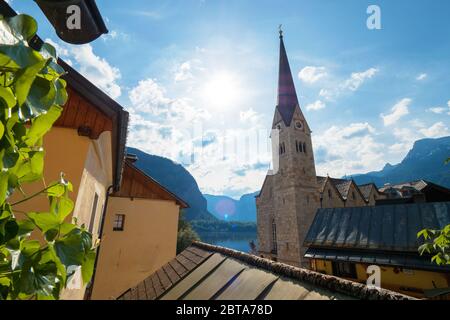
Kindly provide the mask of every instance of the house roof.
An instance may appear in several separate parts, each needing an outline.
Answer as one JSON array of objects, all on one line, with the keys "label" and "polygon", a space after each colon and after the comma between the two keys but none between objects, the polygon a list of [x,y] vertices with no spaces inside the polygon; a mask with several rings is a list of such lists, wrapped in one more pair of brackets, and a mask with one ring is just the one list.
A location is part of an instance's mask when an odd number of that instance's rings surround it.
[{"label": "house roof", "polygon": [[357,186],[366,200],[368,200],[370,196],[370,193],[372,189],[378,192],[378,190],[375,184],[371,183],[368,184],[360,185]]},{"label": "house roof", "polygon": [[168,190],[150,176],[135,166],[132,161],[126,159],[123,172],[122,184],[120,190],[113,194],[114,197],[140,198],[143,199],[155,199],[175,201],[181,208],[188,208],[189,206],[186,202]]},{"label": "house roof", "polygon": [[122,300],[257,300],[311,300],[352,299],[381,299],[404,300],[413,298],[383,289],[370,288],[361,284],[311,271],[290,266],[234,250],[197,242],[135,287],[131,288],[118,298]]},{"label": "house roof", "polygon": [[438,203],[420,203],[369,207],[343,208],[319,209],[305,239],[304,245],[309,248],[322,249],[336,249],[340,255],[346,255],[351,250],[370,254],[375,253],[391,254],[398,253],[407,253],[418,256],[418,248],[420,244],[417,238],[417,233],[425,228],[434,229],[441,229],[450,223],[450,202],[442,202]]},{"label": "house roof", "polygon": [[[123,109],[123,107],[61,59],[58,59],[58,64],[62,66],[67,73],[62,77],[67,81],[69,93],[72,89],[90,103],[84,107],[78,100],[74,102],[71,96],[64,107],[62,115],[55,124],[56,125],[80,129],[85,127],[89,128],[89,137],[95,139],[103,131],[111,130],[112,134],[112,146],[114,174],[114,190],[117,191],[120,187],[123,167],[125,156],[125,151],[129,116],[128,112]],[[113,124],[109,127],[104,125],[105,120],[100,119],[107,118]],[[87,110],[92,107],[98,112],[93,116]],[[72,118],[69,114],[73,114]]]}]

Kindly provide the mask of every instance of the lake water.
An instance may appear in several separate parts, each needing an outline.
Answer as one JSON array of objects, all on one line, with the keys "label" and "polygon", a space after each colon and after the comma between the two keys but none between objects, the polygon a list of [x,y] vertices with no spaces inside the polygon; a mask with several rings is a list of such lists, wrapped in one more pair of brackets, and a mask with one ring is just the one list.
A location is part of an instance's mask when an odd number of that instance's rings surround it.
[{"label": "lake water", "polygon": [[250,250],[249,242],[252,241],[257,245],[257,237],[256,232],[254,233],[238,232],[240,233],[217,233],[207,232],[205,233],[199,233],[202,242],[208,243],[210,244],[228,248],[248,253]]}]

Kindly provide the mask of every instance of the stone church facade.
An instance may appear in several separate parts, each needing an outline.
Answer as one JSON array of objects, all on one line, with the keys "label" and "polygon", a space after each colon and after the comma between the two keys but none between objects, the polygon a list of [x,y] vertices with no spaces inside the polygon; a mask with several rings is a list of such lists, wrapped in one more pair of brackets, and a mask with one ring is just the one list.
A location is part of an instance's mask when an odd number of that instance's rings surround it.
[{"label": "stone church facade", "polygon": [[300,108],[296,91],[285,48],[282,32],[280,32],[280,56],[279,67],[278,96],[272,128],[277,134],[278,140],[272,134],[273,162],[277,170],[268,173],[266,177],[260,193],[256,198],[259,253],[262,257],[270,258],[274,260],[296,266],[309,267],[309,262],[303,257],[306,249],[302,244],[318,208],[367,206],[375,204],[375,200],[382,197],[374,184],[359,186],[352,180],[339,179],[317,176],[316,172],[310,128]]}]

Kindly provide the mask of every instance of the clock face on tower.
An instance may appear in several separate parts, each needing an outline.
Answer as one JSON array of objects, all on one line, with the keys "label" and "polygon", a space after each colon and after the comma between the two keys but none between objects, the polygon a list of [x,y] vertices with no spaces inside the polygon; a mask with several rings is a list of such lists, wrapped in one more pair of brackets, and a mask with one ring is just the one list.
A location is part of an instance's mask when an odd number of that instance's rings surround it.
[{"label": "clock face on tower", "polygon": [[298,129],[303,129],[303,125],[302,121],[296,121],[295,124],[295,128]]}]

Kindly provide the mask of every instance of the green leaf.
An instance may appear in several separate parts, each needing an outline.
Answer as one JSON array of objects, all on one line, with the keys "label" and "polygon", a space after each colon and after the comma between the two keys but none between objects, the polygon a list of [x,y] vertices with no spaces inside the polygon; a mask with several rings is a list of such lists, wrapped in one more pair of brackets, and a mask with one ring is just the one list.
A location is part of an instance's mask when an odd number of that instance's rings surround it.
[{"label": "green leaf", "polygon": [[64,222],[65,218],[71,213],[74,207],[74,203],[73,202],[70,198],[66,197],[63,197],[59,199],[57,206],[57,212],[60,223]]},{"label": "green leaf", "polygon": [[20,14],[15,16],[6,18],[6,22],[7,22],[13,35],[20,40],[29,41],[36,34],[37,30],[37,24],[36,20],[32,17],[28,15],[24,14]]},{"label": "green leaf", "polygon": [[4,241],[7,242],[12,239],[13,239],[17,236],[19,229],[19,227],[15,220],[11,220],[7,221],[4,228],[5,228]]},{"label": "green leaf", "polygon": [[57,216],[51,213],[43,212],[39,213],[33,212],[29,213],[28,214],[28,218],[35,223],[40,230],[45,233],[46,232],[51,229],[59,229],[60,222]]},{"label": "green leaf", "polygon": [[49,244],[49,245],[42,255],[41,263],[53,262],[56,265],[59,277],[62,282],[62,286],[65,287],[67,278],[67,274],[66,267],[62,264],[55,251],[53,244]]},{"label": "green leaf", "polygon": [[34,146],[37,142],[40,139],[49,131],[56,120],[58,119],[62,112],[62,108],[58,106],[52,106],[46,113],[39,116],[38,118],[34,119],[32,124],[28,132],[25,142],[28,146]]},{"label": "green leaf", "polygon": [[57,197],[55,198],[62,197],[65,193],[66,189],[64,185],[63,185],[58,182],[53,182],[49,185],[52,185],[46,191],[47,195],[50,197]]},{"label": "green leaf", "polygon": [[45,263],[47,264],[30,265],[26,265],[22,270],[20,275],[19,286],[21,292],[27,295],[40,294],[44,296],[51,296],[56,285],[56,273],[57,271],[55,263]]},{"label": "green leaf", "polygon": [[7,172],[0,172],[0,205],[2,205],[5,201],[8,195],[8,178],[9,176]]},{"label": "green leaf", "polygon": [[18,220],[17,222],[19,227],[18,234],[19,237],[26,237],[30,235],[35,228],[35,226],[33,222],[29,220]]},{"label": "green leaf", "polygon": [[25,102],[31,89],[32,85],[36,78],[38,73],[43,69],[47,62],[46,60],[42,60],[33,65],[21,70],[17,73],[16,80],[14,86],[19,107],[23,105]]},{"label": "green leaf", "polygon": [[47,112],[49,108],[55,104],[56,94],[56,89],[55,85],[52,80],[48,80],[42,77],[37,76],[33,83],[29,92],[28,96],[26,100],[26,104],[29,109],[29,111],[32,115],[36,116],[41,114]]},{"label": "green leaf", "polygon": [[90,250],[85,256],[85,258],[82,265],[81,271],[84,284],[88,284],[91,279],[93,275],[95,261],[96,255],[96,251],[94,250]]},{"label": "green leaf", "polygon": [[15,106],[16,104],[16,98],[12,91],[9,87],[6,87],[0,86],[0,98],[3,103],[3,106],[1,107],[7,108],[11,108]]},{"label": "green leaf", "polygon": [[65,237],[59,240],[55,241],[54,247],[57,255],[61,261],[66,267],[73,266],[81,266],[84,260],[84,247],[81,240],[81,236],[72,231]]},{"label": "green leaf", "polygon": [[14,150],[5,150],[5,153],[3,157],[3,167],[6,168],[10,168],[14,167],[19,159],[19,153]]},{"label": "green leaf", "polygon": [[29,154],[31,158],[27,161],[23,163],[18,169],[16,174],[19,178],[18,182],[21,184],[27,182],[32,182],[38,180],[42,177],[43,173],[44,165],[44,151],[39,151],[37,152],[30,152]]},{"label": "green leaf", "polygon": [[46,58],[52,58],[55,60],[57,60],[57,55],[55,47],[48,43],[44,43],[41,48],[40,51],[42,55]]},{"label": "green leaf", "polygon": [[40,62],[44,59],[40,54],[36,52],[31,48],[22,44],[14,45],[10,45],[0,44],[0,68],[6,68],[17,72],[21,68],[25,68]]}]

